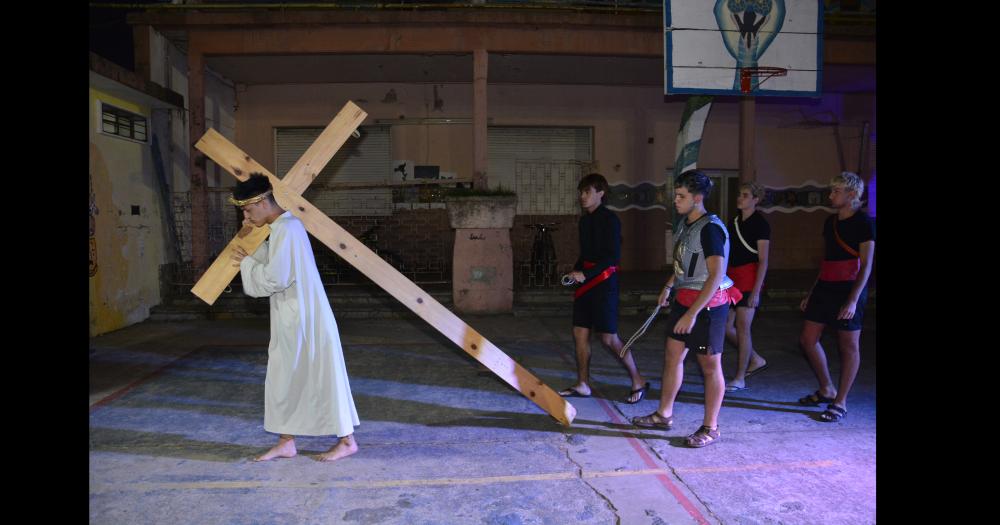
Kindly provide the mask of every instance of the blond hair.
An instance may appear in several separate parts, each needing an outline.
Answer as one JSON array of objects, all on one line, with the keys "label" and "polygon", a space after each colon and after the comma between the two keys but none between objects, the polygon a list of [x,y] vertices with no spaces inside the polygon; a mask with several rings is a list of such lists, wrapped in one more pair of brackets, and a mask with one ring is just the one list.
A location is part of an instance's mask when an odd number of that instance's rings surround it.
[{"label": "blond hair", "polygon": [[838,186],[854,192],[855,196],[851,203],[855,206],[860,206],[865,187],[864,181],[856,174],[852,172],[845,171],[840,174],[832,178],[830,183],[831,187]]},{"label": "blond hair", "polygon": [[748,182],[744,182],[739,185],[739,189],[741,190],[745,189],[749,191],[754,198],[761,199],[765,196],[765,190],[764,186],[754,181],[750,181]]}]

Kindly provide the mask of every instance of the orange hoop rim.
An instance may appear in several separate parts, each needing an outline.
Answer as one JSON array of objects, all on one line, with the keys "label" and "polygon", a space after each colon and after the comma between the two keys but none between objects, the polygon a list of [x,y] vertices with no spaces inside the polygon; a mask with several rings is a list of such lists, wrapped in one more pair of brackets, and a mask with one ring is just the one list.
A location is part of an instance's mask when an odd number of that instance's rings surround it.
[{"label": "orange hoop rim", "polygon": [[745,94],[749,93],[753,91],[750,80],[752,76],[763,77],[758,83],[758,87],[765,81],[771,77],[787,75],[787,69],[778,67],[768,66],[758,66],[754,67],[746,67],[740,68],[741,91]]}]

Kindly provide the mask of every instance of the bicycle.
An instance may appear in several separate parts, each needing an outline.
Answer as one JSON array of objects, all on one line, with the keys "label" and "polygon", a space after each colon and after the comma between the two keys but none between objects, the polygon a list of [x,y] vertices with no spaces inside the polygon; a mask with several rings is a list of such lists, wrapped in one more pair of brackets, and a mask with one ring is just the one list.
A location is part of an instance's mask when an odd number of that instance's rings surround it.
[{"label": "bicycle", "polygon": [[527,225],[524,227],[536,229],[532,244],[529,267],[529,277],[533,284],[547,285],[557,282],[557,261],[553,239],[550,232],[558,230],[552,227],[560,223],[536,223]]}]

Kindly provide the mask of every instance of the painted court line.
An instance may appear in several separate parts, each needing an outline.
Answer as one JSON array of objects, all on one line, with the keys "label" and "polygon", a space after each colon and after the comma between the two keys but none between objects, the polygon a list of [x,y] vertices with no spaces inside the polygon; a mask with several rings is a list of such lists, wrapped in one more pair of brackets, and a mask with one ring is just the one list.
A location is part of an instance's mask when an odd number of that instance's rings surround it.
[{"label": "painted court line", "polygon": [[[641,476],[665,476],[671,473],[666,469],[653,468],[636,470],[578,472],[564,472],[460,478],[402,479],[386,480],[310,482],[256,481],[171,482],[151,483],[96,484],[91,493],[109,491],[200,490],[277,489],[370,489],[433,486],[480,485],[508,483],[542,481],[554,481]],[[716,473],[740,471],[769,470],[796,468],[818,468],[834,466],[838,461],[824,461],[766,464],[726,467],[692,468],[675,469],[678,473]]]},{"label": "painted court line", "polygon": [[[710,523],[699,510],[670,479],[666,470],[656,475],[656,479],[699,524],[706,524]],[[625,431],[621,431],[637,454],[648,467],[659,470],[656,462],[646,450],[638,438],[633,434]],[[595,399],[614,424],[624,425],[631,424],[623,420],[604,398],[605,396],[596,389],[592,388],[593,392],[601,395]],[[573,367],[574,363],[570,362],[564,352],[558,350],[558,354],[567,365]]]}]

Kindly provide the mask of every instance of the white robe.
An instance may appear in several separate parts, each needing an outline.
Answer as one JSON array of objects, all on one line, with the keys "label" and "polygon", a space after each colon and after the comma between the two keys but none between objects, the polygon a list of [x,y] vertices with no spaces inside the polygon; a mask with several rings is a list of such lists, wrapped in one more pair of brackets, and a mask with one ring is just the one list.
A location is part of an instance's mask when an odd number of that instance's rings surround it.
[{"label": "white robe", "polygon": [[251,297],[270,297],[270,338],[265,386],[265,408],[264,427],[266,431],[281,434],[312,436],[336,435],[342,437],[352,433],[359,420],[350,388],[336,321],[319,275],[307,233],[301,221],[289,212],[285,212],[272,223],[269,239],[252,255],[244,258],[241,263],[241,273],[245,293]]}]

